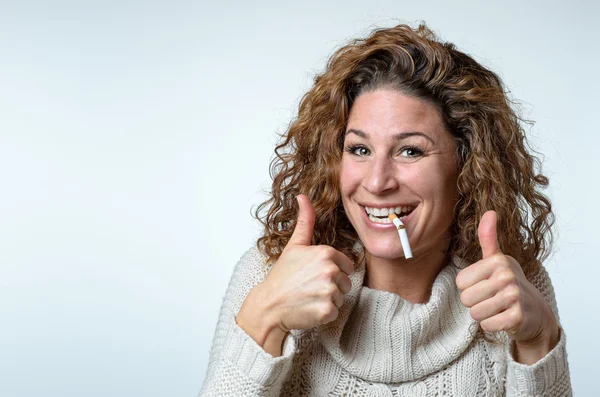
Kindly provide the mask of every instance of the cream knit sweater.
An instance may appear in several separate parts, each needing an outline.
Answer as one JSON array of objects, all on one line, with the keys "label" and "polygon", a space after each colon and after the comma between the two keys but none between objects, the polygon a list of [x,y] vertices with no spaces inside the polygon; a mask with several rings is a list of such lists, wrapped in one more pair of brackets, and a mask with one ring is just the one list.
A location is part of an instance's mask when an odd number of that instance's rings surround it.
[{"label": "cream knit sweater", "polygon": [[[509,340],[505,333],[498,334],[504,343],[490,343],[476,335],[477,325],[461,302],[455,283],[457,272],[467,264],[456,258],[440,272],[434,283],[430,300],[424,304],[411,304],[395,294],[371,289],[362,285],[365,272],[364,263],[359,264],[351,276],[352,288],[336,320],[330,324],[303,331],[293,331],[285,338],[282,357],[274,358],[259,347],[235,322],[235,317],[249,291],[264,279],[270,268],[265,265],[266,259],[255,247],[244,254],[236,267],[223,302],[212,346],[207,374],[200,396],[238,397],[247,396],[513,396],[572,396],[564,334],[561,330],[560,343],[546,356],[531,367],[513,361]],[[558,319],[553,289],[545,268],[531,282],[543,293]]]}]

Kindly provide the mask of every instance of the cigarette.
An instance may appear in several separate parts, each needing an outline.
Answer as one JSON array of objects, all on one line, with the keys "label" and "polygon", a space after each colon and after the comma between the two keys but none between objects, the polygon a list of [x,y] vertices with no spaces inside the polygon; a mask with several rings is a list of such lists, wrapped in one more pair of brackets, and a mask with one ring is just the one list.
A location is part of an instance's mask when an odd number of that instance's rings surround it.
[{"label": "cigarette", "polygon": [[404,254],[406,259],[412,258],[412,252],[410,247],[408,238],[405,226],[399,218],[393,212],[387,216],[394,224],[397,228]]}]

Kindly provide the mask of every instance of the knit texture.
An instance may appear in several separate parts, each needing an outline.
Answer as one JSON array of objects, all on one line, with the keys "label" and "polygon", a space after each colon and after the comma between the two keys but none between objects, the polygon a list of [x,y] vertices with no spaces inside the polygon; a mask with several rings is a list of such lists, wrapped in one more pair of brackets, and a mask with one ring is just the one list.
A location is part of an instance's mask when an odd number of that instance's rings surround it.
[{"label": "knit texture", "polygon": [[[270,269],[264,256],[255,248],[250,248],[237,264],[223,302],[210,354],[208,371],[200,396],[240,397],[245,396],[558,396],[572,396],[564,333],[562,329],[559,343],[547,356],[531,366],[515,362],[511,353],[512,346],[506,333],[495,334],[501,343],[488,342],[477,333],[478,326],[460,300],[460,293],[455,284],[456,274],[468,264],[455,257],[439,274],[434,282],[430,299],[425,304],[413,304],[392,293],[371,289],[363,286],[365,263],[358,264],[351,278],[352,286],[336,320],[328,324],[308,330],[292,330],[285,339],[282,356],[274,358],[257,345],[234,321],[247,293],[264,279]],[[531,282],[545,297],[558,319],[554,292],[546,270],[542,267]]]}]

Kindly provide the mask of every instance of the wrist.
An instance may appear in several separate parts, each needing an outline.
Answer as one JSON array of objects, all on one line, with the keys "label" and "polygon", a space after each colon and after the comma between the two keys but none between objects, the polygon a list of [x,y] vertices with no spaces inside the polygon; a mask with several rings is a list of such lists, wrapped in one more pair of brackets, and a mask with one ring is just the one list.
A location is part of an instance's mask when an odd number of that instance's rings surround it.
[{"label": "wrist", "polygon": [[515,341],[514,360],[523,364],[532,365],[534,364],[544,357],[555,348],[560,339],[560,327],[556,323],[552,326],[547,328],[548,332],[531,341]]},{"label": "wrist", "polygon": [[244,301],[235,319],[236,323],[261,347],[268,353],[275,357],[281,355],[282,344],[288,331],[282,328],[279,323],[271,308],[272,306],[262,290],[260,284],[252,289]]}]

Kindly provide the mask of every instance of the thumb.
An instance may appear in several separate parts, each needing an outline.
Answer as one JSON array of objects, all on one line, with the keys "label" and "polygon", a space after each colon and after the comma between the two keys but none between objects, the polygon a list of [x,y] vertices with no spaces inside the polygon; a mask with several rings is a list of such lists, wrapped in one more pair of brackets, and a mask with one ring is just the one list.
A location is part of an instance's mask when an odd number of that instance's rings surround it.
[{"label": "thumb", "polygon": [[309,198],[305,195],[299,194],[296,198],[299,205],[299,211],[296,226],[292,235],[287,245],[311,245],[313,231],[316,215]]},{"label": "thumb", "polygon": [[497,215],[495,211],[486,211],[480,221],[478,229],[478,235],[481,248],[482,248],[483,258],[489,257],[501,251],[497,239]]}]

